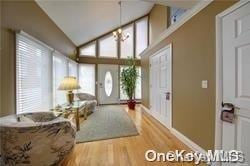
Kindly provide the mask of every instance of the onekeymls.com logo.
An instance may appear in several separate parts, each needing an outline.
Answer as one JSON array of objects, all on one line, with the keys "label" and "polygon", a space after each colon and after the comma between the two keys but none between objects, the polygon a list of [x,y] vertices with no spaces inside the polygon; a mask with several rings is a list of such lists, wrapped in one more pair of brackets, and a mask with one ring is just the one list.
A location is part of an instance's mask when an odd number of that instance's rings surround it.
[{"label": "onekeymls.com logo", "polygon": [[241,163],[245,165],[247,164],[245,163],[244,162],[244,155],[242,151],[232,150],[231,151],[217,150],[211,151],[213,150],[208,150],[206,154],[205,154],[198,152],[187,152],[184,150],[180,150],[170,151],[166,153],[160,153],[153,150],[147,150],[145,154],[145,159],[150,162],[155,162],[153,161],[162,162],[160,161],[167,162],[165,161],[172,162],[193,162],[197,165],[203,162],[210,164],[214,162],[224,162]]}]

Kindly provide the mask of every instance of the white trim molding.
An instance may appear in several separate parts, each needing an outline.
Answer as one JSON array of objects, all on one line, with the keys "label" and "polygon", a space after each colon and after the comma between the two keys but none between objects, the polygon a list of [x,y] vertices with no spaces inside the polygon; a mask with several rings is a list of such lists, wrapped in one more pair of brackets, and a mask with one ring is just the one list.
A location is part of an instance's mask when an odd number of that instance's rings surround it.
[{"label": "white trim molding", "polygon": [[208,0],[204,1],[201,1],[198,3],[191,9],[185,14],[184,15],[179,21],[174,24],[164,31],[159,35],[160,37],[146,48],[140,55],[140,56],[144,56],[145,55],[150,51],[157,45],[162,41],[169,36],[178,29],[185,23],[189,20],[194,16],[199,13],[199,12],[210,4],[214,0]]},{"label": "white trim molding", "polygon": [[204,149],[195,143],[180,132],[174,128],[171,128],[170,130],[173,135],[174,135],[181,141],[186,145],[192,150],[196,152],[199,152],[205,154],[207,153]]},{"label": "white trim molding", "polygon": [[[224,17],[242,6],[249,2],[250,1],[244,0],[240,0],[240,1],[236,3],[232,6],[220,13],[216,16],[216,99],[215,126],[215,149],[221,149],[222,147],[222,122],[220,119],[221,112],[222,108],[221,104],[223,100],[223,95],[222,91],[223,87],[223,83],[222,79],[223,75],[223,67],[222,48],[222,21]],[[217,164],[220,165],[220,163]]]},{"label": "white trim molding", "polygon": [[150,111],[147,107],[142,104],[140,106],[142,107],[144,111],[151,115],[150,112]]}]

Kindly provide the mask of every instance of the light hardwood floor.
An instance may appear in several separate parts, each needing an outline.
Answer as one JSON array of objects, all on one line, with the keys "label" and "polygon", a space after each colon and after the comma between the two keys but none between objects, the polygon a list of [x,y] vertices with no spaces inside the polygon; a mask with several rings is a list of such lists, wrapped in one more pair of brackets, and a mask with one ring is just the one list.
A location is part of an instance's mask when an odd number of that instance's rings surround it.
[{"label": "light hardwood floor", "polygon": [[144,157],[146,151],[150,149],[156,150],[158,152],[166,152],[172,150],[182,149],[189,150],[189,148],[179,141],[176,137],[172,135],[168,129],[163,126],[157,121],[148,114],[142,110],[141,106],[137,106],[135,111],[130,110],[125,106],[120,106],[124,108],[124,111],[127,111],[129,115],[133,120],[136,125],[138,130],[140,134],[137,136],[119,138],[99,141],[84,143],[76,145],[73,151],[64,161],[62,165],[65,166],[103,166],[107,165],[122,166],[129,166],[160,165],[195,165],[191,163],[186,163],[150,162],[146,161]]}]

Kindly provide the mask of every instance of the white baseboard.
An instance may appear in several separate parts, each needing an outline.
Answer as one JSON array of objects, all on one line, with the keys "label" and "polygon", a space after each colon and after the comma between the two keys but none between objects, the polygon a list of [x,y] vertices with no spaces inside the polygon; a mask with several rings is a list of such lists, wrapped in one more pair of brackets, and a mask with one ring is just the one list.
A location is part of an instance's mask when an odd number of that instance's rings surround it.
[{"label": "white baseboard", "polygon": [[141,105],[141,106],[146,112],[150,114],[150,110],[145,106],[142,104]]},{"label": "white baseboard", "polygon": [[[192,151],[199,152],[205,154],[208,152],[201,147],[188,138],[184,135],[175,129],[171,127],[171,128],[166,127],[171,131],[171,133],[174,135],[182,142],[189,147]],[[150,110],[142,104],[141,105],[141,106],[145,112],[146,112],[150,115],[151,115],[150,112]],[[211,163],[211,166],[218,166],[217,163]]]},{"label": "white baseboard", "polygon": [[[175,129],[173,128],[169,128],[172,134],[173,134],[181,141],[188,146],[191,150],[200,152],[205,154],[206,152],[205,150],[191,140],[181,133]],[[143,109],[144,110],[151,115],[150,112],[150,110],[142,104],[141,105],[141,106]]]},{"label": "white baseboard", "polygon": [[201,153],[206,154],[207,152],[202,148],[191,140],[175,129],[174,128],[170,128],[172,129],[170,130],[172,134],[173,134],[192,150],[195,151],[197,151]]}]

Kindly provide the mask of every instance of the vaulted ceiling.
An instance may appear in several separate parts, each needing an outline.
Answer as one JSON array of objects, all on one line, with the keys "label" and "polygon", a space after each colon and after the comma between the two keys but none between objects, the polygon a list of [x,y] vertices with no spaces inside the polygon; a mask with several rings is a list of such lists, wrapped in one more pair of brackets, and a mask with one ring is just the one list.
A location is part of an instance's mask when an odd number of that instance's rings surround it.
[{"label": "vaulted ceiling", "polygon": [[[78,46],[91,40],[115,28],[119,27],[120,22],[119,19],[119,9],[118,0],[114,0],[104,1],[99,0],[65,1],[43,1],[37,0],[36,2],[68,37]],[[122,24],[125,24],[150,12],[155,3],[171,6],[167,4],[173,5],[174,0],[132,0],[122,1]],[[191,7],[186,4],[188,3],[177,3],[176,7],[183,5],[182,8],[188,8]]]},{"label": "vaulted ceiling", "polygon": [[[84,43],[113,29],[119,26],[119,8],[118,1],[36,1],[39,5],[48,15],[77,46]],[[150,11],[154,4],[150,2],[127,1],[122,3],[122,24],[126,23],[146,14]]]}]

